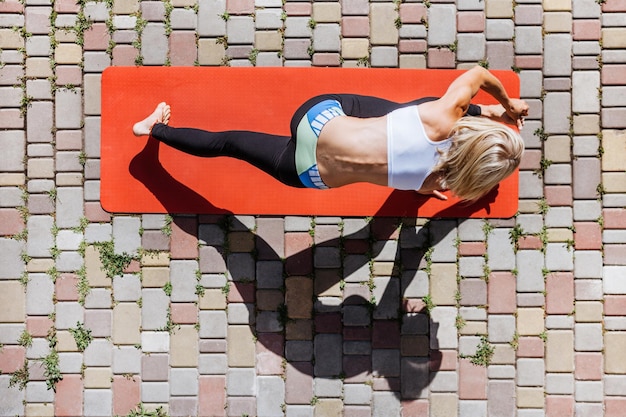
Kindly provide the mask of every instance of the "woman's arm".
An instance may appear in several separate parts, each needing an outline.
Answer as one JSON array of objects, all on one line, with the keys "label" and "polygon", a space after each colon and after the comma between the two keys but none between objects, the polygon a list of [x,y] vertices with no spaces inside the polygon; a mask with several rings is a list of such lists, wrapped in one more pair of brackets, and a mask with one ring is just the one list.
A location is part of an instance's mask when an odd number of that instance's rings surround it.
[{"label": "woman's arm", "polygon": [[453,81],[444,95],[441,100],[450,106],[454,107],[456,112],[459,116],[466,112],[470,104],[471,99],[477,94],[479,90],[483,90],[492,96],[501,104],[503,109],[511,119],[517,121],[527,114],[528,110],[528,105],[521,100],[515,100],[510,98],[502,84],[496,77],[483,67],[477,66],[463,74]]}]

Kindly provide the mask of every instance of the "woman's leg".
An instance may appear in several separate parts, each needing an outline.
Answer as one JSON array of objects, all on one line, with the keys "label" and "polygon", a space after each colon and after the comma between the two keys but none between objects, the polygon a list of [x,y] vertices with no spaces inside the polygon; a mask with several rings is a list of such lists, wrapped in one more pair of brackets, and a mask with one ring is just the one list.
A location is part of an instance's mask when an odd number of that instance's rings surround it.
[{"label": "woman's leg", "polygon": [[196,156],[207,157],[226,156],[236,158],[247,162],[262,170],[287,185],[294,187],[304,187],[296,174],[295,161],[295,144],[288,137],[248,131],[235,131],[213,132],[189,128],[174,128],[158,122],[152,128],[151,135],[156,139],[179,150]]}]

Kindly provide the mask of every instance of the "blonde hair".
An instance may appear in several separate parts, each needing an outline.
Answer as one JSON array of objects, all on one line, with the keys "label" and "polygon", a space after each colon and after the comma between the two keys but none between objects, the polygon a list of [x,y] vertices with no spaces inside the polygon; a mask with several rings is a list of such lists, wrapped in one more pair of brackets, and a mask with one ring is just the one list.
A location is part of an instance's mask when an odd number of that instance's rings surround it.
[{"label": "blonde hair", "polygon": [[449,189],[459,198],[470,201],[474,201],[486,194],[501,181],[513,173],[519,165],[524,149],[524,143],[519,134],[508,127],[502,124],[486,118],[470,117],[463,117],[456,122],[451,132],[452,143],[448,150],[442,152],[439,162],[432,172],[441,172],[441,186]]}]

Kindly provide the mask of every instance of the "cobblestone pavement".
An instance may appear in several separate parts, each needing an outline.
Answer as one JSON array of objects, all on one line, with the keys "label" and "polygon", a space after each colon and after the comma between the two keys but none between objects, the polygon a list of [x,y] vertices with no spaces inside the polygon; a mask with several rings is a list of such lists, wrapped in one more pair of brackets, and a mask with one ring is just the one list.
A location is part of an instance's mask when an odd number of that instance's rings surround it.
[{"label": "cobblestone pavement", "polygon": [[[171,416],[409,416],[454,417],[624,416],[626,399],[626,0],[470,0],[390,1],[175,0],[147,1],[1,0],[0,13],[0,416],[67,416],[145,415],[158,409]],[[522,96],[530,103],[530,115],[523,134],[528,149],[521,165],[519,214],[511,219],[496,220],[126,215],[104,213],[99,204],[100,73],[110,65],[355,66],[418,68],[467,68],[477,63],[520,72]]]}]

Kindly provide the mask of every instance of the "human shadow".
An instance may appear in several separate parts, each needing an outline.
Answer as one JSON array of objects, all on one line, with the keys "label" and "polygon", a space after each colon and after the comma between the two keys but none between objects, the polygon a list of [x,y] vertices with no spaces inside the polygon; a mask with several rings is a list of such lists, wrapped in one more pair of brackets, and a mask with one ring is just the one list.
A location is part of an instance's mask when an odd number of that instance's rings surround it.
[{"label": "human shadow", "polygon": [[[322,240],[302,232],[310,237],[304,248],[286,256],[277,252],[274,245],[227,210],[214,206],[203,197],[169,175],[158,160],[159,142],[150,138],[142,151],[132,159],[129,169],[132,175],[144,184],[167,209],[169,202],[183,198],[201,207],[213,207],[225,216],[213,220],[224,228],[222,243],[212,245],[222,259],[224,270],[238,267],[228,244],[229,233],[249,234],[254,243],[254,263],[271,261],[273,265],[280,265],[280,270],[271,272],[283,281],[274,288],[283,292],[283,300],[269,316],[272,323],[268,325],[267,312],[259,309],[253,296],[248,302],[250,325],[259,342],[269,351],[285,359],[287,371],[295,371],[317,378],[343,378],[345,382],[372,383],[374,388],[393,392],[402,400],[423,398],[426,389],[440,368],[442,355],[438,339],[439,323],[434,322],[420,296],[406,295],[416,275],[424,277],[429,249],[437,246],[463,219],[434,220],[418,226],[415,220],[375,216],[369,221],[363,221],[359,229],[342,234],[338,225],[335,236]],[[309,281],[313,300],[304,315],[292,314],[294,310],[302,311],[302,306],[289,301],[285,282],[295,276]],[[244,289],[250,287],[250,276],[241,277],[231,271],[229,275],[230,285]],[[194,237],[199,238],[198,228],[193,229],[178,216],[173,220]],[[489,198],[464,208],[468,214],[489,206]],[[389,204],[397,204],[399,191],[394,191],[379,212],[386,212]],[[266,279],[257,268],[252,267],[253,281]],[[341,304],[326,302],[338,300],[336,286],[343,286]],[[414,199],[417,210],[424,200]],[[384,271],[375,271],[379,261]],[[334,296],[325,296],[334,287]],[[296,303],[307,298],[295,297]]]}]

